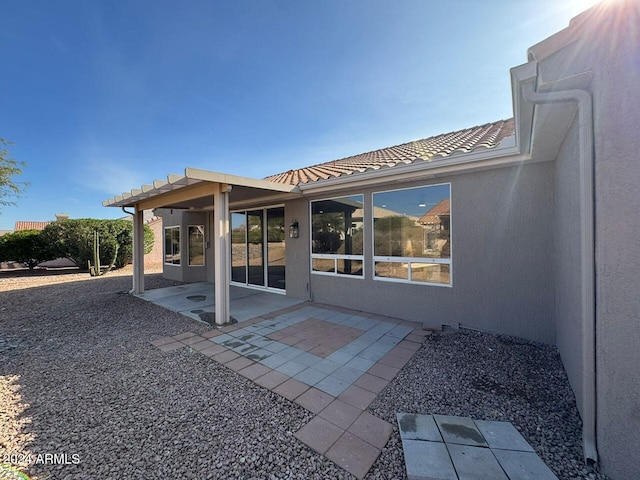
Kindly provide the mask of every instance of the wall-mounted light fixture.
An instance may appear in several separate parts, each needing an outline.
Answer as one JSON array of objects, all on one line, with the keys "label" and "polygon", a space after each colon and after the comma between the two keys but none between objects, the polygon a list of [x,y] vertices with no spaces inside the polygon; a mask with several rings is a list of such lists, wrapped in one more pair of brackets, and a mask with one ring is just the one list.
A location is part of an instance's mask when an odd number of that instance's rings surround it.
[{"label": "wall-mounted light fixture", "polygon": [[290,226],[289,227],[289,237],[292,238],[299,238],[299,225],[297,220],[293,220]]}]

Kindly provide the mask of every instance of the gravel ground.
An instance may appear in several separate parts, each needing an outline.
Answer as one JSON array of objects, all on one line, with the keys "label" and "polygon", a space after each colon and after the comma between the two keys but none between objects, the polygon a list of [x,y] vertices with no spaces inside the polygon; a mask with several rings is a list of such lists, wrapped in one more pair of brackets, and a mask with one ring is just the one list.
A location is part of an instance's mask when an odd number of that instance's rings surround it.
[{"label": "gravel ground", "polygon": [[591,479],[606,480],[606,476],[585,467],[581,447],[581,423],[567,377],[556,349],[545,345],[505,336],[472,332],[461,332],[430,337],[406,366],[370,406],[369,412],[394,424],[396,430],[371,471],[378,469],[386,472],[387,478],[406,478],[402,463],[401,443],[395,418],[397,412],[467,416],[483,420],[511,421],[535,449],[538,454],[560,479]]},{"label": "gravel ground", "polygon": [[[14,454],[22,469],[36,479],[154,479],[257,478],[344,479],[353,477],[296,440],[292,434],[313,417],[309,412],[189,349],[164,354],[149,344],[152,339],[189,331],[202,334],[209,327],[123,293],[131,287],[130,270],[124,269],[96,279],[80,273],[21,275],[0,273],[0,455]],[[395,425],[395,412],[440,413],[512,421],[561,478],[606,478],[592,475],[581,466],[580,425],[573,399],[555,349],[484,334],[447,334],[431,338],[372,404],[369,411]],[[400,441],[396,426],[393,436],[368,475],[370,479],[406,478]],[[146,276],[147,288],[175,285],[156,274]],[[68,465],[47,465],[45,454],[58,454]]]}]

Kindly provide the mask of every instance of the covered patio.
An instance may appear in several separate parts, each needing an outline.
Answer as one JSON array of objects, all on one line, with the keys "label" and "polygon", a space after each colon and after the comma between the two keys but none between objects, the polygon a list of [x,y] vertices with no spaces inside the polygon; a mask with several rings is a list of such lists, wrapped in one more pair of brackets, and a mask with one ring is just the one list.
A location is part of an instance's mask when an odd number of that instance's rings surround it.
[{"label": "covered patio", "polygon": [[[208,212],[212,213],[213,232],[206,248],[213,248],[214,257],[213,266],[213,284],[209,283],[201,285],[203,291],[194,295],[205,295],[205,300],[213,310],[216,325],[231,324],[230,303],[231,305],[230,216],[229,206],[231,201],[237,207],[273,201],[283,201],[300,195],[295,186],[192,168],[186,168],[184,175],[169,174],[166,181],[159,180],[103,202],[104,206],[121,208],[125,212],[133,216],[133,280],[132,293],[145,298],[144,273],[144,234],[143,211],[161,208],[178,210]],[[192,310],[203,310],[193,315],[207,314],[207,309],[196,308],[190,309],[187,303],[184,310],[192,314]],[[125,210],[126,207],[133,208],[133,212]],[[163,295],[158,292],[152,295]]]},{"label": "covered patio", "polygon": [[[215,308],[214,285],[207,282],[194,283],[156,289],[134,294],[138,297],[194,319],[211,325],[215,325]],[[302,302],[301,300],[275,293],[231,285],[229,289],[229,309],[231,322],[241,322],[292,306]]]}]

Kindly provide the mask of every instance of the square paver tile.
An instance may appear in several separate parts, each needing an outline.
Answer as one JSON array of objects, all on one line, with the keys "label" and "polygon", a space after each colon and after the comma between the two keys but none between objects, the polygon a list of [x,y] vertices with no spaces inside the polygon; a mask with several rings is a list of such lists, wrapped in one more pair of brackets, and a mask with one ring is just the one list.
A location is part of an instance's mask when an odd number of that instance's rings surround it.
[{"label": "square paver tile", "polygon": [[351,425],[359,416],[362,412],[361,410],[340,400],[337,399],[332,402],[319,413],[319,416],[329,421],[335,425],[343,429],[348,429]]},{"label": "square paver tile", "polygon": [[393,351],[380,358],[380,363],[393,367],[401,369],[408,361],[408,359],[402,358],[397,356],[392,353]]},{"label": "square paver tile", "polygon": [[254,380],[259,377],[271,371],[269,367],[258,363],[254,363],[238,371],[238,373],[250,380]]},{"label": "square paver tile", "polygon": [[278,371],[291,377],[293,377],[307,368],[308,367],[304,365],[292,360],[291,360],[281,365],[276,368]]},{"label": "square paver tile", "polygon": [[414,355],[415,351],[408,349],[400,347],[396,347],[391,350],[391,354],[404,359],[409,360]]},{"label": "square paver tile", "polygon": [[198,335],[196,335],[180,340],[183,344],[190,346],[198,343],[204,341],[208,341],[208,339],[206,339]]},{"label": "square paver tile", "polygon": [[339,379],[351,384],[355,382],[364,372],[349,367],[345,365],[332,372],[332,376]]},{"label": "square paver tile", "polygon": [[247,367],[253,364],[254,362],[247,358],[242,356],[237,358],[226,363],[225,366],[235,371],[238,371]]},{"label": "square paver tile", "polygon": [[315,417],[298,431],[293,435],[298,439],[317,452],[323,454],[343,435],[344,431],[338,427],[319,417]]},{"label": "square paver tile", "polygon": [[380,363],[376,363],[366,372],[370,374],[384,379],[390,382],[400,370],[400,368],[394,367]]},{"label": "square paver tile", "polygon": [[447,448],[449,452],[452,462],[460,480],[482,480],[486,479],[497,480],[509,480],[490,449],[481,447],[453,444],[447,444]]},{"label": "square paver tile", "polygon": [[409,341],[414,342],[420,344],[424,341],[424,336],[415,335],[412,330],[412,332],[404,338],[405,341]]},{"label": "square paver tile", "polygon": [[458,480],[458,478],[446,447],[444,443],[417,440],[403,439],[402,441],[407,475],[409,480]]},{"label": "square paver tile", "polygon": [[289,377],[275,370],[271,370],[265,374],[255,379],[254,382],[259,385],[270,390],[272,390],[289,379]]},{"label": "square paver tile", "polygon": [[334,397],[322,391],[315,388],[311,388],[295,399],[296,403],[313,413],[317,414],[321,411],[333,401]]},{"label": "square paver tile", "polygon": [[200,335],[204,338],[210,339],[223,333],[218,330],[210,330]]},{"label": "square paver tile", "polygon": [[363,412],[348,429],[348,431],[370,444],[381,450],[386,444],[393,430],[393,428],[391,424],[367,412]]},{"label": "square paver tile", "polygon": [[493,453],[510,480],[558,480],[555,474],[549,468],[535,453],[495,449]]},{"label": "square paver tile", "polygon": [[396,417],[399,425],[400,435],[402,439],[430,441],[435,442],[443,442],[442,436],[432,415],[427,415],[404,413],[397,413]]},{"label": "square paver tile", "polygon": [[215,344],[212,342],[210,342],[210,346],[205,349],[201,350],[200,353],[205,355],[209,357],[219,354],[225,351],[227,351],[227,349],[221,345]]},{"label": "square paver tile", "polygon": [[274,369],[283,364],[289,361],[289,359],[279,354],[274,354],[259,361],[259,362],[269,367]]},{"label": "square paver tile", "polygon": [[359,479],[363,479],[379,455],[380,450],[371,445],[352,434],[345,432],[338,440],[326,453],[326,457]]},{"label": "square paver tile", "polygon": [[306,369],[295,375],[294,378],[310,386],[314,385],[323,379],[327,376],[327,374],[319,371],[312,368],[306,368]]},{"label": "square paver tile", "polygon": [[361,388],[355,385],[352,385],[340,394],[338,398],[343,401],[359,409],[364,410],[370,405],[377,395],[374,393],[367,390]]},{"label": "square paver tile", "polygon": [[387,380],[371,375],[365,372],[354,384],[362,388],[370,391],[374,393],[379,393],[387,386],[388,382]]},{"label": "square paver tile", "polygon": [[473,446],[488,447],[487,442],[471,418],[454,416],[440,415],[433,416],[445,442]]},{"label": "square paver tile", "polygon": [[484,437],[491,448],[534,452],[533,448],[510,422],[488,421],[474,420],[474,422]]},{"label": "square paver tile", "polygon": [[225,350],[225,351],[221,353],[214,355],[212,358],[218,362],[224,364],[237,358],[241,356],[240,355],[230,350]]},{"label": "square paver tile", "polygon": [[361,372],[365,372],[375,364],[375,362],[371,360],[365,359],[361,357],[356,356],[350,361],[345,364],[346,367],[352,368]]},{"label": "square paver tile", "polygon": [[336,351],[325,357],[325,358],[340,364],[343,365],[345,364],[354,358],[354,355],[348,354],[340,351]]},{"label": "square paver tile", "polygon": [[212,338],[211,340],[216,343],[221,344],[227,341],[232,340],[235,338],[226,333],[223,333],[219,335]]},{"label": "square paver tile", "polygon": [[312,366],[315,369],[329,374],[341,367],[341,364],[328,359],[323,359],[316,364]]},{"label": "square paver tile", "polygon": [[164,345],[159,345],[157,348],[163,352],[168,352],[176,350],[185,347],[183,343],[176,341],[175,342],[163,344]]},{"label": "square paver tile", "polygon": [[396,348],[404,348],[410,350],[416,351],[421,347],[421,343],[412,342],[410,341],[404,340],[399,343],[398,344]]},{"label": "square paver tile", "polygon": [[273,390],[276,393],[287,399],[292,401],[309,389],[309,386],[297,380],[290,378],[290,379],[281,384]]},{"label": "square paver tile", "polygon": [[212,342],[207,339],[205,339],[201,341],[190,345],[190,349],[191,348],[197,351],[201,351],[211,346]]},{"label": "square paver tile", "polygon": [[336,397],[346,390],[351,384],[349,383],[329,375],[317,383],[315,387],[335,397]]},{"label": "square paver tile", "polygon": [[273,355],[273,353],[269,351],[262,349],[251,350],[250,352],[245,354],[247,358],[248,358],[254,361],[258,362],[267,358]]}]

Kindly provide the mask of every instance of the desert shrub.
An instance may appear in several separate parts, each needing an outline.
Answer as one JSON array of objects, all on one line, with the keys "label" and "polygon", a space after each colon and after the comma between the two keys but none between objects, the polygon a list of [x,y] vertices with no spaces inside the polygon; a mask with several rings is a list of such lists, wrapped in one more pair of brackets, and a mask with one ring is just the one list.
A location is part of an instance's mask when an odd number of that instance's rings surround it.
[{"label": "desert shrub", "polygon": [[0,261],[13,261],[21,263],[30,269],[34,268],[40,263],[57,258],[54,251],[51,249],[43,238],[40,231],[34,230],[27,230],[23,231],[19,231],[4,235],[0,237]]},{"label": "desert shrub", "polygon": [[[133,233],[133,225],[131,221],[123,220],[72,219],[53,222],[45,227],[42,233],[43,238],[58,257],[70,258],[79,268],[86,269],[89,261],[93,263],[94,241],[94,232],[98,232],[100,248],[100,263],[104,265],[114,263],[116,268],[122,267],[131,262],[133,249],[132,243]],[[152,231],[149,226],[144,225],[144,234],[145,254],[152,249],[154,240]]]}]

